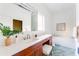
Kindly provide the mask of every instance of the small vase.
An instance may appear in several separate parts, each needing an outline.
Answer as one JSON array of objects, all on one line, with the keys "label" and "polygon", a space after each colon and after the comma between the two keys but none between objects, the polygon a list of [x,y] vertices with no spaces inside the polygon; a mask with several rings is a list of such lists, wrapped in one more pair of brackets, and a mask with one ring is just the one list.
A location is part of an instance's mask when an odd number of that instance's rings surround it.
[{"label": "small vase", "polygon": [[5,46],[8,46],[12,44],[12,41],[10,37],[7,37],[5,40]]}]

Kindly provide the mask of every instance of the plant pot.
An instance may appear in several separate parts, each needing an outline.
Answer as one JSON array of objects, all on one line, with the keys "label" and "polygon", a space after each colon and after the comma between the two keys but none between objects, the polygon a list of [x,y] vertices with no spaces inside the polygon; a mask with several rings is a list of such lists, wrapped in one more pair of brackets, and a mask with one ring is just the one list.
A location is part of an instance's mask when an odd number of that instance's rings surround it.
[{"label": "plant pot", "polygon": [[6,37],[8,38],[5,38],[5,46],[8,46],[12,44],[12,39],[10,37]]}]

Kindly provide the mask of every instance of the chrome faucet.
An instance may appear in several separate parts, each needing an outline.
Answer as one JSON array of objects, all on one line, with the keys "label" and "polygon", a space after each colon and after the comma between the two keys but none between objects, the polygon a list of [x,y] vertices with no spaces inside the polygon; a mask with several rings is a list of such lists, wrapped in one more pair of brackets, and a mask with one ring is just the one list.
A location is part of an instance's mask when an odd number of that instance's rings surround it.
[{"label": "chrome faucet", "polygon": [[28,33],[27,35],[27,39],[30,39],[30,35]]}]

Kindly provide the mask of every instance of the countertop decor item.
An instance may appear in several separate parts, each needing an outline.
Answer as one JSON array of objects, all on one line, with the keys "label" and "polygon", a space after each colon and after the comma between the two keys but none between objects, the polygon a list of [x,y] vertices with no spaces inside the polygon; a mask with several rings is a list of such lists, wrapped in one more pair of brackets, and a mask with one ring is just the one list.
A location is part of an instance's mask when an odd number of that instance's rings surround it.
[{"label": "countertop decor item", "polygon": [[0,24],[0,29],[4,37],[6,37],[4,40],[4,45],[7,46],[11,45],[12,43],[12,39],[9,37],[14,34],[19,33],[19,32],[15,30],[11,30],[9,26],[4,26],[1,22]]},{"label": "countertop decor item", "polygon": [[8,46],[12,44],[12,39],[10,37],[6,37],[8,38],[5,38],[5,46]]},{"label": "countertop decor item", "polygon": [[35,37],[37,37],[37,34],[35,34]]}]

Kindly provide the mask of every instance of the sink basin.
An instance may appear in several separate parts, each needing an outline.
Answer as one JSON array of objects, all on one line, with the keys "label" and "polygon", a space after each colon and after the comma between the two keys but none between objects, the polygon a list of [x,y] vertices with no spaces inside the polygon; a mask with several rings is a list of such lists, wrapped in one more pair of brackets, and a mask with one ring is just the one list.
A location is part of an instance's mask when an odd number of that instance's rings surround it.
[{"label": "sink basin", "polygon": [[28,39],[22,40],[20,41],[24,41],[28,43],[29,42],[35,41],[38,40],[37,38],[35,39]]}]

